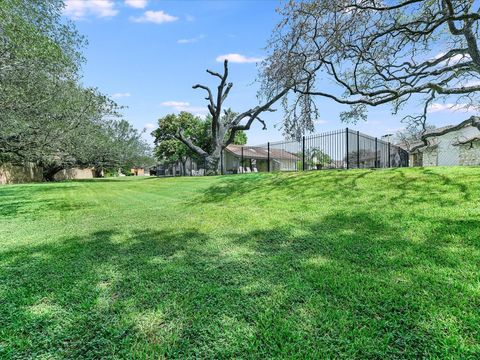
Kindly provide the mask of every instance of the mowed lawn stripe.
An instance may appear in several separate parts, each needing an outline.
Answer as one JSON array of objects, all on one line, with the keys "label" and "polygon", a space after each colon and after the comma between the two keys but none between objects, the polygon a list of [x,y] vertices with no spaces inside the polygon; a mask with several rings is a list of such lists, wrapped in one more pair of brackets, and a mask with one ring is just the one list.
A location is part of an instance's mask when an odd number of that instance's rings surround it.
[{"label": "mowed lawn stripe", "polygon": [[133,178],[0,187],[0,358],[419,358],[476,358],[480,356],[480,189],[478,182],[480,168],[405,169],[329,171],[181,178]]}]

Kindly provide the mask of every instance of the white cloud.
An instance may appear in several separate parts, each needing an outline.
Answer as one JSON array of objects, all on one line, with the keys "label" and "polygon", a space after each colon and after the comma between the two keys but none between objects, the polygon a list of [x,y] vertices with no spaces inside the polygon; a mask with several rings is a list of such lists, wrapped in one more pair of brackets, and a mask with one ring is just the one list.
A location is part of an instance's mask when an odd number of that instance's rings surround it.
[{"label": "white cloud", "polygon": [[407,128],[403,127],[396,127],[394,128],[387,128],[385,131],[389,133],[396,133],[402,131],[403,131]]},{"label": "white cloud", "polygon": [[161,105],[163,106],[176,108],[179,107],[185,107],[189,106],[189,104],[188,102],[172,101],[165,101],[167,102],[162,102]]},{"label": "white cloud", "polygon": [[168,101],[160,103],[163,106],[173,108],[174,110],[179,111],[179,112],[184,111],[192,113],[197,116],[204,117],[207,113],[207,108],[205,107],[191,106],[188,102],[176,101]]},{"label": "white cloud", "polygon": [[432,103],[432,104],[428,106],[427,111],[428,113],[432,113],[446,111],[453,112],[455,111],[468,112],[477,111],[476,107],[470,104],[458,103],[459,104],[453,103]]},{"label": "white cloud", "polygon": [[152,123],[147,123],[144,125],[144,129],[148,130],[152,130],[156,128],[156,125]]},{"label": "white cloud", "polygon": [[114,98],[119,98],[130,97],[131,95],[130,93],[126,92],[122,93],[115,93],[111,95],[113,99]]},{"label": "white cloud", "polygon": [[64,14],[72,19],[79,20],[91,15],[98,17],[111,17],[115,16],[119,12],[115,8],[115,3],[111,0],[90,0],[86,1],[80,0],[66,0],[65,3]]},{"label": "white cloud", "polygon": [[133,8],[138,8],[142,9],[146,7],[147,4],[147,0],[125,0],[125,5],[126,5]]},{"label": "white cloud", "polygon": [[155,11],[147,10],[149,11],[145,11],[143,15],[139,17],[130,17],[131,21],[139,23],[144,23],[149,22],[158,24],[165,23],[173,22],[179,19],[176,17],[168,14],[163,11]]},{"label": "white cloud", "polygon": [[248,57],[240,54],[234,53],[228,53],[230,54],[221,55],[216,58],[217,63],[218,62],[223,62],[224,60],[228,60],[229,62],[236,63],[254,63],[259,62],[263,60],[262,58],[254,57]]},{"label": "white cloud", "polygon": [[186,38],[177,40],[177,43],[180,44],[184,44],[195,43],[199,41],[204,38],[205,38],[205,34],[204,36],[203,34],[193,38]]},{"label": "white cloud", "polygon": [[177,43],[180,44],[185,44],[198,42],[198,39],[196,38],[188,38],[186,39],[181,39],[177,40]]}]

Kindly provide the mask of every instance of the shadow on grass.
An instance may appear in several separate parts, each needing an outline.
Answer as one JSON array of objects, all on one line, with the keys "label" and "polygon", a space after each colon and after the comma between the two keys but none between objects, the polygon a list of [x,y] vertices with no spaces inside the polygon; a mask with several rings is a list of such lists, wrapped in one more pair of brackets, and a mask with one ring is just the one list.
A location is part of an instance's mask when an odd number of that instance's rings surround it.
[{"label": "shadow on grass", "polygon": [[0,216],[4,217],[27,216],[35,217],[39,215],[44,215],[51,211],[66,212],[64,211],[81,210],[92,205],[85,202],[72,202],[62,196],[58,196],[58,193],[65,194],[69,192],[78,190],[75,184],[69,185],[52,184],[41,184],[0,187]]},{"label": "shadow on grass", "polygon": [[[431,169],[418,168],[414,172],[410,169],[394,168],[395,169],[359,170],[342,170],[312,171],[304,173],[285,173],[255,174],[222,177],[216,184],[209,187],[199,196],[192,199],[191,204],[200,203],[217,203],[243,197],[260,197],[266,194],[278,192],[284,198],[291,196],[298,198],[305,197],[331,198],[336,197],[352,199],[356,198],[363,199],[388,199],[390,204],[412,205],[424,203],[430,203],[440,206],[452,206],[472,199],[472,195],[468,185],[455,179],[454,174],[450,175],[435,172]],[[454,196],[449,197],[445,196],[445,192]]]},{"label": "shadow on grass", "polygon": [[444,174],[438,173],[434,171],[431,169],[426,168],[422,168],[422,171],[425,175],[435,177],[441,181],[443,185],[448,186],[452,186],[456,188],[462,195],[464,199],[468,201],[471,200],[471,195],[469,189],[467,185],[455,180],[453,176],[448,176]]},{"label": "shadow on grass", "polygon": [[207,203],[214,202],[221,202],[230,199],[258,193],[266,193],[281,190],[284,195],[299,194],[304,190],[318,187],[322,188],[329,183],[329,187],[342,185],[346,189],[354,189],[356,185],[356,181],[368,175],[372,171],[366,170],[359,173],[358,171],[350,172],[343,170],[330,170],[328,171],[314,171],[303,173],[296,173],[292,172],[288,173],[282,172],[230,176],[222,177],[216,184],[211,186],[204,191],[201,196],[194,199],[195,202]]},{"label": "shadow on grass", "polygon": [[126,181],[144,181],[158,179],[158,177],[150,176],[144,176],[146,177],[140,176],[128,176],[123,177],[111,177],[103,178],[81,179],[76,179],[61,181],[67,183],[74,182],[87,183],[91,183],[112,182],[112,183]]},{"label": "shadow on grass", "polygon": [[[70,238],[57,242],[0,252],[0,302],[1,338],[0,357],[39,357],[92,358],[112,357],[221,358],[247,357],[310,358],[325,356],[351,358],[473,357],[479,352],[478,325],[480,319],[476,287],[479,269],[477,236],[480,229],[480,221],[451,221],[416,243],[402,236],[398,224],[374,219],[367,214],[338,214],[298,227],[292,224],[281,227],[239,233],[232,231],[220,239],[193,229],[173,229],[161,231],[146,229],[133,230],[128,234],[107,230]],[[452,232],[461,235],[464,240],[455,242],[451,237]]]}]

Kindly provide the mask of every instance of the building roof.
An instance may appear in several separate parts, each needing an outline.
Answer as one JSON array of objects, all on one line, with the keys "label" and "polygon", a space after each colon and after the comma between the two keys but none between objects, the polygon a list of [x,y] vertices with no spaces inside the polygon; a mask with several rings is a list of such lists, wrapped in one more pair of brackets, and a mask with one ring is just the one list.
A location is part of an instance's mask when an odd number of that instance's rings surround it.
[{"label": "building roof", "polygon": [[438,135],[442,135],[450,131],[453,131],[456,126],[454,125],[449,125],[445,126],[429,130],[424,133],[423,137],[429,137]]},{"label": "building roof", "polygon": [[462,145],[477,141],[480,141],[480,136],[474,136],[466,139],[460,140],[459,139],[456,143],[452,144],[457,146],[459,145]]},{"label": "building roof", "polygon": [[[422,137],[422,141],[430,137],[437,136],[441,136],[447,133],[461,129],[468,126],[472,126],[476,127],[480,129],[480,119],[475,116],[471,116],[469,119],[465,120],[460,123],[456,125],[450,125],[434,129],[425,133]],[[410,152],[414,152],[414,151],[426,146],[423,142],[416,145],[411,148]]]},{"label": "building roof", "polygon": [[[268,149],[264,147],[257,147],[237,145],[230,144],[225,149],[237,157],[242,157],[242,147],[243,149],[243,158],[256,159],[268,159]],[[299,157],[292,153],[285,150],[281,149],[270,148],[270,159],[299,160]]]}]

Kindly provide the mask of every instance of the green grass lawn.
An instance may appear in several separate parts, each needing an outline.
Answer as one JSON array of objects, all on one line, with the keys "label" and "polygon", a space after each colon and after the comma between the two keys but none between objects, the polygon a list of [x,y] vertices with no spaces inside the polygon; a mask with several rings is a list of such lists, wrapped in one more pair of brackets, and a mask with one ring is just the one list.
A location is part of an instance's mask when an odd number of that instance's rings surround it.
[{"label": "green grass lawn", "polygon": [[357,170],[278,174],[253,174],[219,177],[121,179],[9,186],[0,186],[0,359],[44,358],[349,358],[480,358],[480,168],[428,168],[424,169]]}]

